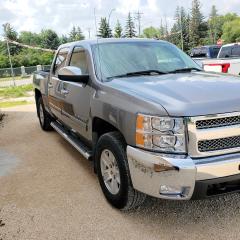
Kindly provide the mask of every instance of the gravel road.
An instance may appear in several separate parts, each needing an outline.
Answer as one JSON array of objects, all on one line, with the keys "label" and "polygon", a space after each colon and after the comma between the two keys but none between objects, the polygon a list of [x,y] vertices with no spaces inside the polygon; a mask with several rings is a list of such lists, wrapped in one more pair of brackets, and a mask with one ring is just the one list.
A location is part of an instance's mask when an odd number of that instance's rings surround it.
[{"label": "gravel road", "polygon": [[55,132],[46,133],[41,130],[37,120],[34,105],[16,107],[8,110],[3,124],[0,125],[0,162],[4,162],[4,170],[0,171],[0,240],[30,240],[35,239],[40,240],[57,239],[61,240],[94,239],[104,240],[127,239],[145,239],[149,240],[156,239],[240,239],[240,195],[236,194],[204,201],[174,202],[149,198],[144,205],[135,211],[127,212],[121,212],[114,209],[105,201],[92,168],[92,164],[81,157],[79,153],[67,143]]}]

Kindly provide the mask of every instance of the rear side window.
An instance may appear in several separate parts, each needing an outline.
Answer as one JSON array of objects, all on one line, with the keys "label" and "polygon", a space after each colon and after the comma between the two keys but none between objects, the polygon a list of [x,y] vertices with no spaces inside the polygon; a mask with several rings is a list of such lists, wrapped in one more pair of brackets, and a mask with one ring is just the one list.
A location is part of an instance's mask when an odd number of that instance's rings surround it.
[{"label": "rear side window", "polygon": [[218,54],[220,50],[220,47],[218,48],[215,47],[211,49],[211,58],[217,58]]},{"label": "rear side window", "polygon": [[53,73],[56,77],[58,75],[58,71],[65,66],[66,61],[68,53],[68,48],[64,48],[60,49],[57,55],[54,66]]},{"label": "rear side window", "polygon": [[219,58],[226,58],[231,57],[232,53],[232,46],[227,46],[229,47],[222,47],[219,54]]},{"label": "rear side window", "polygon": [[240,45],[236,45],[238,46],[234,46],[232,50],[232,57],[240,57]]},{"label": "rear side window", "polygon": [[70,62],[70,66],[74,66],[80,68],[82,72],[82,74],[88,74],[88,70],[87,59],[85,50],[81,47],[75,47],[72,54]]}]

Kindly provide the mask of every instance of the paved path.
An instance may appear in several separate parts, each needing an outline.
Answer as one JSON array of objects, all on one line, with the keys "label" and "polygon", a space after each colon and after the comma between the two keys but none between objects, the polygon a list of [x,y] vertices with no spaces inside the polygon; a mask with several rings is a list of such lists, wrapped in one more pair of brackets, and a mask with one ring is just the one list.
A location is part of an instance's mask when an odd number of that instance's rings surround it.
[{"label": "paved path", "polygon": [[13,108],[7,112],[8,116],[5,118],[3,127],[0,126],[0,151],[4,152],[0,157],[4,155],[5,163],[8,158],[15,159],[9,162],[9,172],[4,171],[0,179],[0,239],[7,240],[88,240],[96,239],[103,240],[116,240],[120,239],[133,240],[198,239],[232,239],[236,240],[240,239],[239,227],[240,223],[240,194],[235,194],[204,201],[178,202],[150,199],[140,208],[136,211],[126,212],[121,212],[114,209],[106,202],[101,191],[91,163],[83,158],[79,153],[55,132],[46,133],[41,130],[37,119],[34,105]]},{"label": "paved path", "polygon": [[[17,86],[26,85],[32,83],[32,77],[29,78],[20,80],[15,80],[16,87]],[[4,87],[13,86],[14,82],[13,84],[13,81],[1,81],[1,78],[0,81],[0,87]]]}]

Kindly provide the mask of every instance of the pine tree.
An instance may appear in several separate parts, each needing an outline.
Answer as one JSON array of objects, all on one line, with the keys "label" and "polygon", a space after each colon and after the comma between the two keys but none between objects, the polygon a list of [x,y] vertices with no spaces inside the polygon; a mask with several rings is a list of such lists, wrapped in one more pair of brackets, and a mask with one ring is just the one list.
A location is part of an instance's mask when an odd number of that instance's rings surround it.
[{"label": "pine tree", "polygon": [[212,44],[216,44],[217,40],[221,37],[222,33],[222,28],[221,21],[219,21],[219,18],[215,4],[214,6],[213,4],[210,15],[208,22],[209,30],[209,42]]},{"label": "pine tree", "polygon": [[17,33],[15,29],[8,23],[6,23],[1,26],[3,26],[4,36],[5,37],[9,39],[10,40],[16,41],[17,39]]},{"label": "pine tree", "polygon": [[121,38],[122,36],[122,34],[123,30],[121,25],[118,19],[115,29],[114,37],[117,38]]},{"label": "pine tree", "polygon": [[41,47],[49,49],[57,49],[60,44],[60,41],[58,36],[56,32],[50,29],[44,29],[46,30],[42,30],[40,34],[41,40]]},{"label": "pine tree", "polygon": [[77,27],[73,26],[69,34],[69,40],[71,41],[75,41],[76,34],[77,34],[76,28]]},{"label": "pine tree", "polygon": [[165,29],[163,25],[162,18],[161,21],[159,32],[160,38],[161,40],[165,40],[165,36],[166,38],[165,33]]},{"label": "pine tree", "polygon": [[82,32],[81,28],[78,26],[77,28],[76,41],[84,40],[85,38],[85,37]]},{"label": "pine tree", "polygon": [[170,41],[185,51],[188,51],[189,49],[189,26],[190,18],[186,11],[183,7],[177,7],[176,9],[175,18],[175,22],[171,30],[171,34]]},{"label": "pine tree", "polygon": [[59,39],[60,40],[60,44],[64,44],[71,41],[69,39],[66,35],[62,35]]},{"label": "pine tree", "polygon": [[101,18],[101,20],[99,24],[98,34],[97,36],[101,38],[111,38],[112,36],[112,30],[111,30],[106,18]]},{"label": "pine tree", "polygon": [[[18,35],[16,31],[9,23],[6,23],[2,25],[3,27],[3,34],[6,39],[14,41],[17,41],[18,37]],[[21,47],[15,45],[10,43],[9,46],[11,56],[12,55],[14,55],[18,53],[21,49]]]},{"label": "pine tree", "polygon": [[204,18],[201,12],[201,8],[200,1],[198,0],[193,0],[192,5],[191,13],[190,28],[190,43],[192,47],[195,47],[203,43],[203,39],[207,36],[207,32],[208,28],[206,22],[204,22]]},{"label": "pine tree", "polygon": [[69,40],[72,41],[79,41],[85,39],[85,38],[80,27],[79,26],[77,27],[73,26],[73,27],[69,34]]},{"label": "pine tree", "polygon": [[127,19],[125,30],[125,37],[130,38],[136,37],[136,33],[135,26],[133,20],[131,16],[131,13],[129,12]]}]

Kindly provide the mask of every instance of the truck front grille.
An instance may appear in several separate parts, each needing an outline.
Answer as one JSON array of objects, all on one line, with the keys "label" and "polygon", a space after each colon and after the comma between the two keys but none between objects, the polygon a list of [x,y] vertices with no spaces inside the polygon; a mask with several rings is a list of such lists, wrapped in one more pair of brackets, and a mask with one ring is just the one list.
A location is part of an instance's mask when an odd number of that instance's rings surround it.
[{"label": "truck front grille", "polygon": [[240,136],[234,136],[236,137],[232,137],[217,139],[201,141],[198,142],[198,148],[200,152],[218,151],[221,150],[236,148],[240,147]]},{"label": "truck front grille", "polygon": [[234,113],[221,114],[204,116],[194,117],[189,118],[188,125],[188,133],[189,137],[188,146],[189,155],[194,158],[198,158],[205,157],[214,156],[232,153],[240,152],[240,112],[236,112]]},{"label": "truck front grille", "polygon": [[199,129],[204,129],[220,127],[235,125],[236,125],[240,124],[240,116],[234,116],[232,117],[227,117],[214,119],[202,120],[196,121],[196,128]]}]

